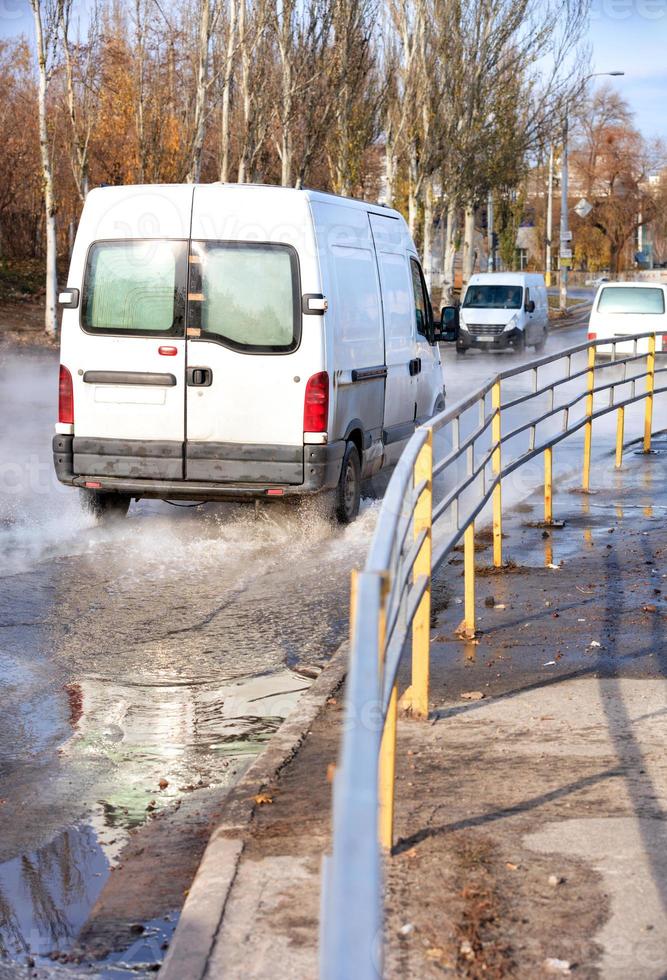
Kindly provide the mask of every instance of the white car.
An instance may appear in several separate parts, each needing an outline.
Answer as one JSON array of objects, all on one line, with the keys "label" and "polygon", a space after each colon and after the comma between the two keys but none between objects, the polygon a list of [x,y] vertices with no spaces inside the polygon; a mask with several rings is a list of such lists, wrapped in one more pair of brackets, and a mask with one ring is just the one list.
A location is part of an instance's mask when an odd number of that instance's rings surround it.
[{"label": "white car", "polygon": [[[588,331],[588,340],[623,338],[630,335],[655,331],[658,335],[656,346],[657,351],[667,350],[667,284],[640,281],[604,283],[598,288],[591,310]],[[635,341],[628,340],[616,345],[617,353],[632,353]],[[604,344],[597,347],[598,353],[613,354],[613,345]],[[648,338],[638,342],[638,352],[645,353],[648,349]]]},{"label": "white car", "polygon": [[314,192],[266,186],[208,184],[113,187],[94,190],[87,197],[73,251],[67,288],[63,293],[59,418],[52,450],[59,481],[80,488],[95,514],[123,516],[133,498],[206,500],[278,498],[333,490],[337,519],[350,522],[359,510],[360,481],[397,459],[416,426],[444,407],[443,373],[429,299],[417,253],[402,215],[390,209]]}]

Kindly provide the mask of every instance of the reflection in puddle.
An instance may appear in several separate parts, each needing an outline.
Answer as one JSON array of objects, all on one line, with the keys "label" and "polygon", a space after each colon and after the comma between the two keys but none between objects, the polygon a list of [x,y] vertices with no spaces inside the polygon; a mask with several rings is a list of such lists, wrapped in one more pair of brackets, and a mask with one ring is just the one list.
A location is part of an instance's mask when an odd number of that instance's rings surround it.
[{"label": "reflection in puddle", "polygon": [[108,876],[109,862],[92,826],[70,827],[47,845],[33,852],[22,855],[0,865],[0,954],[16,958],[24,954],[43,955],[55,949],[67,948],[85,921]]}]

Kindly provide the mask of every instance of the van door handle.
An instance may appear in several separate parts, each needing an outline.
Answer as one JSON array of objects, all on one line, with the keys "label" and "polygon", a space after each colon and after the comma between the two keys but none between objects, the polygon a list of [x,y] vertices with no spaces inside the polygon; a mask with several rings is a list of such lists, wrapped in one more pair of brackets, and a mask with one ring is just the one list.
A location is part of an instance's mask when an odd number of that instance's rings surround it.
[{"label": "van door handle", "polygon": [[211,368],[206,367],[188,367],[186,374],[187,386],[207,387],[211,386],[213,377]]},{"label": "van door handle", "polygon": [[421,372],[421,358],[418,357],[409,361],[409,370],[410,376],[415,376]]}]

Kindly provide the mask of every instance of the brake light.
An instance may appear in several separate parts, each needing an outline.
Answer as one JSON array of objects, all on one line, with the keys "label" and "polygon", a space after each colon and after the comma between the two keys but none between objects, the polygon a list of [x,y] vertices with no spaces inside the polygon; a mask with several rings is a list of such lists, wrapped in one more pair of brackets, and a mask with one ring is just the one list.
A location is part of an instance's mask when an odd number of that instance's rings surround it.
[{"label": "brake light", "polygon": [[306,386],[304,403],[303,432],[321,433],[327,431],[329,391],[329,380],[327,372],[319,372],[309,379]]},{"label": "brake light", "polygon": [[587,337],[588,340],[591,341],[597,340],[597,333],[595,332],[588,332]]},{"label": "brake light", "polygon": [[74,424],[74,411],[73,390],[72,377],[70,371],[64,366],[60,364],[59,383],[59,400],[58,419],[59,423],[70,424]]},{"label": "brake light", "polygon": [[266,494],[272,496],[281,496],[284,494],[284,490],[281,488],[270,488],[266,490]]},{"label": "brake light", "polygon": [[662,335],[662,350],[666,352],[667,352],[667,335]]}]

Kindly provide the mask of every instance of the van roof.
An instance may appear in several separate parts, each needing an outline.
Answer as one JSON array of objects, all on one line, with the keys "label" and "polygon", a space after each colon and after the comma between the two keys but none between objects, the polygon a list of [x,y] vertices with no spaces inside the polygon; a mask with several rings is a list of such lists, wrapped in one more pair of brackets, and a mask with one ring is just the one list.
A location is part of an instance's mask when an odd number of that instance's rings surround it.
[{"label": "van roof", "polygon": [[477,273],[472,275],[468,283],[476,284],[494,282],[500,282],[512,285],[522,284],[529,280],[543,280],[543,275],[539,273],[513,272],[496,272],[492,273]]},{"label": "van roof", "polygon": [[205,186],[209,188],[216,187],[237,191],[241,194],[252,192],[259,192],[268,196],[279,195],[283,197],[290,195],[311,201],[318,201],[324,203],[335,203],[339,205],[379,214],[384,216],[403,220],[401,213],[396,210],[375,202],[370,202],[307,188],[300,189],[276,185],[256,183],[232,183],[212,182],[208,184],[180,184],[172,183],[108,185],[94,189],[93,193],[102,192],[106,195],[127,193],[128,189],[139,192],[160,190],[166,193],[177,188]]}]

